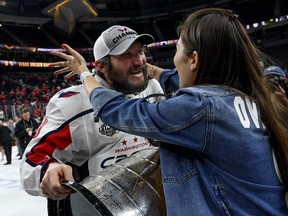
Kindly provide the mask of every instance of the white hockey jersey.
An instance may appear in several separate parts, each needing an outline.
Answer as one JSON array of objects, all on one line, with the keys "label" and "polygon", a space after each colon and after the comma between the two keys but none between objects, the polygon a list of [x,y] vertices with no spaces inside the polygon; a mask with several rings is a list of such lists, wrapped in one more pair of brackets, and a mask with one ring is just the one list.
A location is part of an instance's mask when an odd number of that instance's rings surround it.
[{"label": "white hockey jersey", "polygon": [[[20,167],[21,178],[21,182],[26,192],[32,195],[37,195],[44,196],[41,191],[40,184],[41,169],[50,158],[54,158],[61,163],[70,163],[79,167],[88,160],[88,167],[89,175],[95,174],[104,168],[136,152],[146,148],[151,148],[150,142],[145,138],[121,132],[112,128],[100,121],[95,123],[93,117],[93,109],[83,85],[69,87],[55,94],[51,99],[46,109],[46,114],[39,128],[37,133],[26,148]],[[126,98],[144,98],[153,95],[147,99],[150,103],[163,99],[163,92],[159,83],[154,79],[150,79],[148,85],[144,91],[137,95],[125,95]],[[111,86],[96,75],[96,79],[104,86],[108,88]]]}]

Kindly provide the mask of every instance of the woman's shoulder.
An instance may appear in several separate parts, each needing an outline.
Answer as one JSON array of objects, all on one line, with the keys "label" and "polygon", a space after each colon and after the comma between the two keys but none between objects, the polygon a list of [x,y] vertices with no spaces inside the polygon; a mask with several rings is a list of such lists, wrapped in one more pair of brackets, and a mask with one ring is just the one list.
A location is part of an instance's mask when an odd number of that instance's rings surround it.
[{"label": "woman's shoulder", "polygon": [[179,90],[180,92],[184,92],[188,93],[197,94],[205,96],[223,96],[236,95],[240,93],[234,90],[236,89],[229,88],[224,86],[208,85],[199,85],[197,86],[196,86],[185,88]]}]

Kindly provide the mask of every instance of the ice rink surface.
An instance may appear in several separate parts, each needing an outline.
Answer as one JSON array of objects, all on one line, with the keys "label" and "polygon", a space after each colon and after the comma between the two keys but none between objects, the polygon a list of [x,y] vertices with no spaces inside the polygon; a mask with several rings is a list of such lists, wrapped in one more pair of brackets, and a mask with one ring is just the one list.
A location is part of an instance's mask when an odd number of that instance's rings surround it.
[{"label": "ice rink surface", "polygon": [[48,216],[47,209],[47,204],[46,199],[42,197],[32,196],[26,193],[23,189],[21,185],[20,180],[19,167],[21,160],[18,159],[17,154],[17,147],[13,145],[12,160],[12,165],[3,165],[6,161],[6,159],[2,160],[2,155],[0,155],[0,215],[3,216]]}]

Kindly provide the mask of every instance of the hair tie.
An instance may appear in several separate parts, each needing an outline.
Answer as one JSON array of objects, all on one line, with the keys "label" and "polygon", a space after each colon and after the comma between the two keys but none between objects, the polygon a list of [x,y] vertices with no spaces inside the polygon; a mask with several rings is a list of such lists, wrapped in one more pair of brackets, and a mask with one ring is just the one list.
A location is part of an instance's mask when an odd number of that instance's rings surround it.
[{"label": "hair tie", "polygon": [[229,17],[230,20],[234,20],[238,18],[240,16],[237,14],[233,13],[233,11],[229,9],[227,9],[225,13],[225,15]]}]

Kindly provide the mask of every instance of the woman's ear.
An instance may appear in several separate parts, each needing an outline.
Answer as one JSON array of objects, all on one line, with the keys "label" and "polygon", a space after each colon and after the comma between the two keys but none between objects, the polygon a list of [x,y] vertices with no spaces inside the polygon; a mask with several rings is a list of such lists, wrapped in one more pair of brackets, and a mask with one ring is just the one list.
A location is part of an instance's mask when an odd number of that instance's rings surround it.
[{"label": "woman's ear", "polygon": [[193,51],[193,53],[191,55],[191,63],[190,70],[193,71],[197,70],[198,69],[199,55],[197,51]]}]

